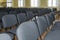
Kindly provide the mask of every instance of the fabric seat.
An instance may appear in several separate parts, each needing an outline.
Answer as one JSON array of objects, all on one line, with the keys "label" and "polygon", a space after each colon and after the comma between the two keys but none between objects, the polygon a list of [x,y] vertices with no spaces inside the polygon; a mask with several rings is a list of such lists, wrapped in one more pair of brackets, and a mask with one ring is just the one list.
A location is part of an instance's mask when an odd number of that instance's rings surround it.
[{"label": "fabric seat", "polygon": [[60,21],[56,21],[58,22],[55,22],[53,27],[52,30],[60,30]]},{"label": "fabric seat", "polygon": [[18,14],[15,10],[14,11],[10,11],[9,14],[16,14],[14,15]]},{"label": "fabric seat", "polygon": [[59,22],[55,22],[54,27],[53,26],[52,31],[56,30],[60,30],[60,22],[58,21]]},{"label": "fabric seat", "polygon": [[12,40],[10,36],[6,33],[2,33],[1,35],[0,33],[0,40]]},{"label": "fabric seat", "polygon": [[34,16],[32,11],[28,11],[27,13],[26,11],[27,20],[31,20]]},{"label": "fabric seat", "polygon": [[51,13],[44,16],[46,17],[46,18],[49,26],[47,27],[51,26],[49,25],[53,25],[53,22],[55,19],[54,15]]},{"label": "fabric seat", "polygon": [[44,40],[60,40],[60,31],[58,30],[54,31],[49,32],[47,35],[46,35]]},{"label": "fabric seat", "polygon": [[46,17],[49,27],[52,23],[52,21],[49,15],[47,13]]},{"label": "fabric seat", "polygon": [[18,14],[17,15],[18,23],[21,24],[21,23],[26,21],[27,20],[26,17],[25,13],[20,13]]},{"label": "fabric seat", "polygon": [[2,24],[2,18],[3,16],[9,14],[6,12],[0,12],[0,29],[3,25]]},{"label": "fabric seat", "polygon": [[29,21],[25,22],[20,25],[19,26],[16,32],[18,39],[19,40],[37,40],[37,39],[39,36],[38,30],[35,23],[33,22],[35,21]]},{"label": "fabric seat", "polygon": [[40,34],[40,35],[44,32],[45,32],[46,29],[47,31],[48,24],[46,19],[45,16],[41,16],[37,18],[37,23]]},{"label": "fabric seat", "polygon": [[[17,19],[16,19],[16,16],[12,14],[12,15],[6,15],[2,17],[3,27],[8,29],[8,28],[14,28],[8,31],[8,32],[11,32],[11,33],[16,34],[16,29],[17,29]],[[14,27],[15,27],[15,28]],[[15,31],[14,30],[15,30]],[[14,32],[13,31],[14,31]]]},{"label": "fabric seat", "polygon": [[11,14],[7,15],[6,15],[2,17],[3,27],[3,28],[7,30],[5,32],[9,33],[9,34],[13,40],[14,36],[16,36],[16,32],[18,25],[17,24],[17,20],[15,15]]}]

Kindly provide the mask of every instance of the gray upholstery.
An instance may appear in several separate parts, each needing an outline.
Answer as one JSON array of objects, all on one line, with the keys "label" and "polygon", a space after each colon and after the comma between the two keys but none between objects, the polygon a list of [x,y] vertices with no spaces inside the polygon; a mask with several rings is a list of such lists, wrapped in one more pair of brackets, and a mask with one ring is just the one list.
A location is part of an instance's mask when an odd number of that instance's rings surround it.
[{"label": "gray upholstery", "polygon": [[47,28],[48,24],[46,19],[45,16],[40,16],[37,20],[38,27],[40,32],[40,36]]},{"label": "gray upholstery", "polygon": [[44,40],[60,40],[60,31],[56,30],[57,31],[52,31],[47,34]]},{"label": "gray upholstery", "polygon": [[34,16],[32,11],[28,11],[26,14],[27,16],[27,20],[31,20]]},{"label": "gray upholstery", "polygon": [[0,40],[12,40],[10,36],[8,34],[4,33],[3,33],[1,34],[0,35]]},{"label": "gray upholstery", "polygon": [[60,30],[60,22],[58,21],[59,22],[55,22],[54,27],[52,28],[53,32],[55,30]]},{"label": "gray upholstery", "polygon": [[49,26],[50,25],[51,25],[55,19],[54,14],[52,13],[45,15]]},{"label": "gray upholstery", "polygon": [[16,16],[14,15],[6,15],[2,17],[3,27],[5,28],[10,27],[16,24],[17,24]]},{"label": "gray upholstery", "polygon": [[54,21],[55,20],[54,13],[55,12],[51,12],[49,15],[52,21]]},{"label": "gray upholstery", "polygon": [[48,13],[46,16],[45,14],[49,27],[51,25],[53,21],[52,20],[52,19]]},{"label": "gray upholstery", "polygon": [[[11,14],[13,15],[6,15],[2,17],[3,27],[5,28],[12,27],[17,24],[17,20],[15,15]],[[14,34],[16,34],[16,31],[17,27],[8,31],[9,32],[10,32]]]},{"label": "gray upholstery", "polygon": [[2,26],[2,18],[3,16],[9,14],[6,12],[0,12],[0,30]]},{"label": "gray upholstery", "polygon": [[38,30],[35,23],[32,21],[28,21],[26,22],[25,22],[20,25],[19,26],[16,33],[17,33],[18,40],[37,40],[37,39],[39,36]]},{"label": "gray upholstery", "polygon": [[0,22],[3,16],[9,14],[6,12],[0,12]]},{"label": "gray upholstery", "polygon": [[10,11],[9,14],[17,14],[17,12],[15,11]]},{"label": "gray upholstery", "polygon": [[21,13],[17,14],[18,23],[21,24],[21,23],[26,21],[26,17],[25,13]]}]

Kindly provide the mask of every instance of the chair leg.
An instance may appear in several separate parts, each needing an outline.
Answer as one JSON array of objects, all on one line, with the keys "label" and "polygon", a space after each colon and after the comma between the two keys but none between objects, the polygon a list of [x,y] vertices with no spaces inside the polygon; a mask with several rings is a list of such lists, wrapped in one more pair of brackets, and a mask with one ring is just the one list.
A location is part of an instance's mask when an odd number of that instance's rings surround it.
[{"label": "chair leg", "polygon": [[18,40],[16,35],[14,35],[14,40]]},{"label": "chair leg", "polygon": [[0,32],[4,32],[5,30],[6,29],[1,29]]},{"label": "chair leg", "polygon": [[39,36],[37,40],[42,40],[41,36]]},{"label": "chair leg", "polygon": [[41,36],[42,40],[44,40],[44,39],[48,32],[46,30]]}]

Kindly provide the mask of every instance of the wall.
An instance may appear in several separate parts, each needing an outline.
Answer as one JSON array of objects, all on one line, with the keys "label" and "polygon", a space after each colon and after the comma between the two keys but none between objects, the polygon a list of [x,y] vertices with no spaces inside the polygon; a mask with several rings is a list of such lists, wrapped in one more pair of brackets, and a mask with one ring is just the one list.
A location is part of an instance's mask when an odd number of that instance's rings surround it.
[{"label": "wall", "polygon": [[25,3],[25,7],[28,8],[30,7],[30,0],[26,0]]},{"label": "wall", "polygon": [[[47,7],[48,5],[48,0],[40,0],[39,3],[40,1],[39,6],[39,8],[43,7]],[[25,3],[25,7],[29,8],[30,6],[31,8],[30,4],[30,0],[26,0]]]},{"label": "wall", "polygon": [[[47,8],[48,6],[48,0],[40,0],[39,3],[40,1],[39,5],[40,3],[39,8]],[[18,6],[18,0],[13,0],[12,3],[13,1],[12,6],[13,8],[17,8]],[[25,8],[30,8],[30,0],[25,0]],[[6,2],[5,4],[6,0],[0,0],[0,6],[6,7]],[[57,8],[60,9],[60,0],[57,1],[58,5]]]},{"label": "wall", "polygon": [[12,2],[12,6],[13,8],[17,8],[18,6],[18,0],[13,0]]},{"label": "wall", "polygon": [[48,7],[48,0],[40,0],[41,4],[40,3],[40,7],[44,7],[44,8]]},{"label": "wall", "polygon": [[57,9],[60,10],[60,0],[56,1],[58,2]]},{"label": "wall", "polygon": [[6,7],[6,0],[0,0],[0,6],[5,7]]}]

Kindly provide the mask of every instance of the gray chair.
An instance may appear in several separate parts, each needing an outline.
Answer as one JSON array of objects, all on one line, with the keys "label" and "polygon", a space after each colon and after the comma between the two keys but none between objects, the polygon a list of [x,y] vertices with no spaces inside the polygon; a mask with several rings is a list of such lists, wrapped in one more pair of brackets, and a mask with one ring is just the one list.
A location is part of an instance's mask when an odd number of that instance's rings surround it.
[{"label": "gray chair", "polygon": [[17,14],[18,23],[21,24],[21,23],[26,21],[26,17],[25,13],[21,13]]},{"label": "gray chair", "polygon": [[0,40],[12,40],[12,38],[10,37],[11,36],[6,33],[1,33],[0,36]]},{"label": "gray chair", "polygon": [[46,19],[45,16],[40,16],[39,18],[38,16],[37,23],[38,27],[40,34],[40,35],[44,32],[45,32],[46,29],[47,31],[48,24]]},{"label": "gray chair", "polygon": [[39,36],[38,30],[35,23],[33,22],[35,21],[28,21],[26,22],[25,22],[20,25],[19,26],[16,32],[18,40],[37,40],[37,39]]},{"label": "gray chair", "polygon": [[50,32],[46,35],[44,40],[60,40],[60,30],[55,30],[57,31],[52,31]]},{"label": "gray chair", "polygon": [[16,17],[15,15],[6,15],[2,17],[2,20],[4,28],[6,27],[10,27],[16,24],[17,24]]},{"label": "gray chair", "polygon": [[54,12],[51,12],[49,15],[52,21],[55,21],[55,16]]},{"label": "gray chair", "polygon": [[53,21],[49,14],[45,15],[49,26],[53,23]]},{"label": "gray chair", "polygon": [[59,22],[55,22],[54,27],[53,26],[52,31],[59,30],[60,30],[60,22],[58,21]]},{"label": "gray chair", "polygon": [[9,14],[6,12],[0,12],[0,29],[4,28],[1,26],[3,26],[2,22],[2,18],[3,16]]},{"label": "gray chair", "polygon": [[8,13],[11,14],[15,14],[16,16],[17,13],[18,12],[14,10],[13,12],[12,10]]},{"label": "gray chair", "polygon": [[8,29],[9,28],[16,27],[16,28],[14,29],[9,30],[8,32],[10,32],[14,34],[16,33],[16,32],[17,27],[16,24],[17,26],[17,21],[16,16],[12,14],[13,15],[6,15],[2,17],[3,27],[3,28],[7,28]]},{"label": "gray chair", "polygon": [[32,19],[34,16],[32,11],[28,11],[26,12],[27,20],[32,20]]}]

